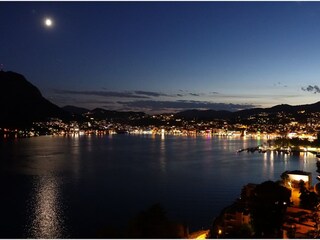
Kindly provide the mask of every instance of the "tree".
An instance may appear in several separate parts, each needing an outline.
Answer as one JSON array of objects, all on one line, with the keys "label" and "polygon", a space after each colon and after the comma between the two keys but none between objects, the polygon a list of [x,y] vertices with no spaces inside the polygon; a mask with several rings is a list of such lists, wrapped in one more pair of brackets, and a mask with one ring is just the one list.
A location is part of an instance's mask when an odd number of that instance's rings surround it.
[{"label": "tree", "polygon": [[167,218],[166,213],[160,204],[155,204],[149,208],[145,211],[140,212],[135,218],[130,221],[127,231],[127,238],[138,238],[136,239],[143,238],[186,238],[185,229],[183,225],[172,222]]},{"label": "tree", "polygon": [[253,196],[253,205],[251,209],[252,217],[252,224],[254,228],[257,237],[280,237],[275,235],[279,232],[282,225],[287,204],[290,202],[291,191],[288,189],[272,181],[266,181],[255,188]]},{"label": "tree", "polygon": [[128,238],[143,239],[150,239],[155,238],[159,239],[170,238],[187,238],[187,231],[186,227],[182,224],[177,223],[173,222],[168,219],[165,211],[160,204],[155,204],[146,210],[142,211],[138,214],[134,218],[130,220],[126,229],[119,229],[112,226],[106,226],[98,230],[96,236],[97,238],[120,239]]},{"label": "tree", "polygon": [[299,189],[301,194],[305,193],[307,190],[306,185],[305,187],[305,182],[302,180],[300,180],[299,183]]},{"label": "tree", "polygon": [[319,197],[315,192],[311,192],[307,190],[306,190],[302,192],[301,191],[300,198],[300,206],[301,208],[313,210],[319,203]]},{"label": "tree", "polygon": [[289,179],[288,172],[290,171],[286,171],[281,174],[281,178],[283,183],[281,183],[285,186],[287,186],[287,184],[290,178]]}]

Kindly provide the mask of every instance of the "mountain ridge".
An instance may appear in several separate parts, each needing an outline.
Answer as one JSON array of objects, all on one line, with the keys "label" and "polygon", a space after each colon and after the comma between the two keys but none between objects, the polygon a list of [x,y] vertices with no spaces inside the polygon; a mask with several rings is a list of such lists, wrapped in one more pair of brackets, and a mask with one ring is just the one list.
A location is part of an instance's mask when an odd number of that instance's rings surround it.
[{"label": "mountain ridge", "polygon": [[[80,107],[76,107],[71,105],[59,107],[43,97],[38,88],[31,83],[21,74],[10,71],[0,71],[0,82],[1,86],[0,93],[0,108],[1,112],[0,127],[7,127],[24,126],[36,121],[42,121],[48,118],[53,117],[60,118],[64,120],[69,119],[82,119],[84,115],[93,117],[98,120],[109,119],[116,120],[120,119],[123,121],[126,119],[141,119],[149,115],[143,112],[125,111],[108,110],[101,108],[97,108],[90,110]],[[311,104],[297,105],[281,104],[273,106],[269,108],[256,108],[246,109],[234,112],[223,110],[215,110],[211,109],[205,110],[200,110],[194,109],[181,111],[173,114],[176,118],[182,118],[186,120],[211,120],[218,119],[222,120],[243,119],[253,115],[258,115],[263,113],[274,114],[282,112],[290,114],[301,118],[301,112],[305,113],[320,112],[320,101]]]},{"label": "mountain ridge", "polygon": [[9,71],[5,72],[0,70],[0,83],[1,87],[0,92],[0,107],[1,111],[0,126],[5,127],[20,127],[29,126],[32,122],[45,120],[50,117],[67,118],[68,114],[62,109],[48,100],[44,98],[38,88],[32,84],[21,74]]},{"label": "mountain ridge", "polygon": [[234,112],[221,110],[197,110],[195,109],[191,110],[187,110],[176,113],[175,116],[180,117],[187,119],[191,119],[206,120],[211,118],[222,119],[226,120],[232,118],[245,118],[250,116],[265,113],[273,114],[282,112],[289,113],[295,115],[300,111],[304,111],[307,113],[320,112],[320,101],[317,102],[310,104],[297,105],[281,104],[277,105],[267,108],[254,108],[246,109]]}]

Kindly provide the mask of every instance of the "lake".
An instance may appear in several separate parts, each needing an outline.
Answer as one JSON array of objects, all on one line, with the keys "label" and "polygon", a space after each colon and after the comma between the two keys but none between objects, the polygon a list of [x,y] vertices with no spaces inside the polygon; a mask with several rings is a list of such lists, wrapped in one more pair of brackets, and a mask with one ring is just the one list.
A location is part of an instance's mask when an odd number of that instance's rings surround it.
[{"label": "lake", "polygon": [[0,238],[95,238],[98,230],[109,226],[122,228],[141,211],[156,203],[160,203],[171,219],[187,224],[190,231],[209,227],[222,208],[232,203],[240,194],[242,186],[248,183],[259,183],[269,180],[279,180],[282,172],[289,170],[301,170],[313,173],[313,184],[317,183],[316,160],[315,155],[302,153],[296,156],[272,153],[236,153],[237,149],[256,146],[266,141],[262,139],[249,139],[201,136],[195,137],[180,136],[126,135],[107,135],[103,136],[46,136],[24,139],[4,140],[0,142],[0,173],[1,187],[0,204],[1,208]]}]

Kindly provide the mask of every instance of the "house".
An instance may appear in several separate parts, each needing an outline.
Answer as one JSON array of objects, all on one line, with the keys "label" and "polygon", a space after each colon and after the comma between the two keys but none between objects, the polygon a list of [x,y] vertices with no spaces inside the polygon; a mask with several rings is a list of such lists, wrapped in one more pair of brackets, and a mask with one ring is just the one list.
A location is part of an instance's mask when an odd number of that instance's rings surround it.
[{"label": "house", "polygon": [[287,176],[288,176],[288,180],[292,188],[299,188],[299,184],[301,180],[305,183],[306,188],[309,189],[312,185],[312,175],[310,172],[306,172],[298,170],[293,170],[295,171],[290,171],[286,172]]}]

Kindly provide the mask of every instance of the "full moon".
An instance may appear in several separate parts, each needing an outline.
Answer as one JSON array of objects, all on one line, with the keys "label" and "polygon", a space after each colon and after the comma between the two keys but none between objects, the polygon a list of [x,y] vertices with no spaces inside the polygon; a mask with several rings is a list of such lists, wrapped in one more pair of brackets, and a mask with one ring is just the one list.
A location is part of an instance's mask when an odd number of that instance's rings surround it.
[{"label": "full moon", "polygon": [[48,18],[46,18],[44,22],[45,26],[48,27],[52,27],[53,26],[53,22],[52,19]]}]

